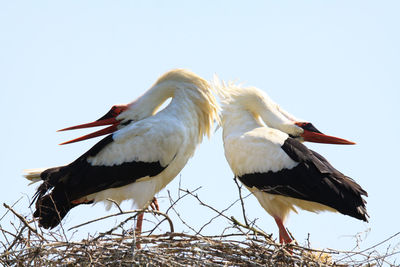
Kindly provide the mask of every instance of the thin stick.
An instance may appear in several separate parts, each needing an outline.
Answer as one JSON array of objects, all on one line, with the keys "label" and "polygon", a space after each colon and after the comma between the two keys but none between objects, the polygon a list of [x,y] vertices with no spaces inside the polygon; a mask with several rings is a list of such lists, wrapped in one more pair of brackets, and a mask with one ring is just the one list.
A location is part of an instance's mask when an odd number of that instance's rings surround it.
[{"label": "thin stick", "polygon": [[[166,214],[162,212],[154,210],[142,209],[138,210],[123,211],[122,213],[118,213],[109,215],[95,219],[91,220],[86,222],[72,227],[67,230],[70,230],[75,229],[83,226],[88,224],[109,218],[124,215],[134,213],[144,212],[145,213],[151,213],[164,216],[167,220],[169,223],[170,228],[171,232],[174,232],[174,228],[173,223],[169,216]],[[136,216],[135,214],[134,218]]]},{"label": "thin stick", "polygon": [[[13,203],[11,207],[14,207],[22,198],[21,196],[17,201]],[[6,212],[0,219],[0,221],[7,215],[8,211],[6,211]],[[4,203],[3,204],[4,206]]]},{"label": "thin stick", "polygon": [[115,204],[118,209],[119,209],[120,213],[123,213],[123,211],[118,203],[112,199],[108,198],[106,200],[111,202]]},{"label": "thin stick", "polygon": [[238,184],[237,179],[238,178],[234,177],[234,181],[237,186],[239,193],[240,200],[242,209],[243,217],[246,225],[249,226],[246,216],[245,211],[244,203],[241,192],[241,186]]},{"label": "thin stick", "polygon": [[5,203],[3,203],[3,206],[9,210],[16,216],[17,216],[22,223],[30,230],[36,234],[41,238],[44,239],[42,235],[35,229],[31,226],[29,224],[22,215],[19,214],[13,209]]},{"label": "thin stick", "polygon": [[[400,232],[398,232],[396,233],[388,238],[387,238],[384,240],[376,244],[375,245],[361,251],[357,252],[347,252],[346,250],[346,253],[360,254],[372,249],[384,243],[400,234]],[[348,255],[344,257],[336,261],[341,261],[352,256],[353,255]]]},{"label": "thin stick", "polygon": [[267,241],[271,241],[272,243],[271,236],[272,236],[271,234],[269,235],[264,232],[257,229],[253,227],[240,223],[237,219],[232,216],[230,217],[231,221],[233,222],[237,225],[241,226],[243,228],[253,231],[253,232],[262,236],[266,238]]}]

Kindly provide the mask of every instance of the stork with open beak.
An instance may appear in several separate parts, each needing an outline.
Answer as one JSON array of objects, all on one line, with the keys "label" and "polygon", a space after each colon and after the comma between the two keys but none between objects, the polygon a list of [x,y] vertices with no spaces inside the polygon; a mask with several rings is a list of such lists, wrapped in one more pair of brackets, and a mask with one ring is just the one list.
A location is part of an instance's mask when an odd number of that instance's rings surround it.
[{"label": "stork with open beak", "polygon": [[279,239],[281,243],[291,243],[292,239],[284,227],[284,223],[290,211],[294,211],[298,208],[313,212],[328,211],[338,212],[367,222],[366,202],[361,196],[367,196],[367,192],[351,178],[346,176],[337,170],[321,155],[302,144],[303,141],[333,144],[354,144],[353,142],[321,133],[311,123],[300,121],[277,105],[262,91],[256,88],[222,84],[216,81],[216,87],[222,100],[222,121],[225,156],[234,174],[255,196],[266,211],[274,218],[279,229]]},{"label": "stork with open beak", "polygon": [[[63,143],[64,144],[80,141],[103,135],[108,135],[96,144],[88,151],[68,165],[42,170],[34,170],[27,173],[25,177],[33,181],[42,180],[32,202],[36,201],[36,210],[32,216],[39,218],[39,226],[46,228],[52,228],[58,225],[69,210],[81,204],[95,203],[111,199],[118,203],[131,198],[137,208],[146,208],[151,202],[155,194],[165,187],[178,174],[193,155],[197,146],[201,142],[204,135],[210,136],[211,129],[214,121],[218,119],[218,105],[207,81],[187,70],[177,69],[168,72],[161,76],[151,88],[136,100],[126,105],[116,105],[103,117],[94,122],[67,128],[62,130],[68,130],[107,125],[111,126],[94,133]],[[164,109],[158,111],[159,107],[169,98],[173,99]],[[105,204],[111,205],[109,201]]]}]

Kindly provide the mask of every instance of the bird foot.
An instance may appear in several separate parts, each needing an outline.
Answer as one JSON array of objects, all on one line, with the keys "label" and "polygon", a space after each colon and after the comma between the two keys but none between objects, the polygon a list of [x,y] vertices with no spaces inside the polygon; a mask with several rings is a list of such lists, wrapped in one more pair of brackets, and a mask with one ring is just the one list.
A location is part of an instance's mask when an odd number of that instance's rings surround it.
[{"label": "bird foot", "polygon": [[154,210],[159,211],[159,205],[156,197],[153,197],[151,204],[150,202],[150,207]]},{"label": "bird foot", "polygon": [[289,234],[284,226],[282,221],[280,218],[276,217],[274,218],[279,229],[279,240],[281,244],[289,244],[293,242],[293,240]]}]

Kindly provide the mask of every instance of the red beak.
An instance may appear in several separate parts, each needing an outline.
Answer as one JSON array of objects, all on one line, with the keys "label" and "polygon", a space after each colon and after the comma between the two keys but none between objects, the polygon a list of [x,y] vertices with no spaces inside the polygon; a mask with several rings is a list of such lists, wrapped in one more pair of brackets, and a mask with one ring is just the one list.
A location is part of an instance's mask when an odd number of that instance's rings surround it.
[{"label": "red beak", "polygon": [[304,129],[304,133],[300,136],[303,137],[304,141],[320,143],[333,144],[346,144],[351,145],[355,144],[354,142],[350,141],[340,138],[332,136],[329,136],[322,133],[314,127],[311,123],[303,122],[296,122],[295,124],[300,127]]},{"label": "red beak", "polygon": [[114,105],[104,116],[97,120],[93,122],[70,127],[59,130],[57,131],[62,131],[94,127],[100,126],[111,125],[111,126],[87,135],[68,141],[64,142],[59,145],[62,145],[72,143],[85,140],[114,132],[118,129],[118,126],[121,122],[115,118],[129,107],[126,105]]}]

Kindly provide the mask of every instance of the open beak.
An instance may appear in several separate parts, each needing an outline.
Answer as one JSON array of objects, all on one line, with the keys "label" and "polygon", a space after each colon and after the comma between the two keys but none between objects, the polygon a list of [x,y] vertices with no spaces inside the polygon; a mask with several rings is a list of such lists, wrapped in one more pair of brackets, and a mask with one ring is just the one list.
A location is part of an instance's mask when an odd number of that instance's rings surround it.
[{"label": "open beak", "polygon": [[318,130],[310,123],[306,122],[296,122],[295,124],[300,127],[304,129],[304,133],[300,136],[303,137],[304,141],[320,143],[333,144],[344,144],[351,145],[355,144],[354,142],[350,141],[340,138],[323,134]]},{"label": "open beak", "polygon": [[112,125],[103,129],[81,137],[68,141],[64,142],[59,145],[62,145],[77,142],[104,135],[117,131],[120,121],[115,118],[129,107],[126,105],[114,105],[104,116],[97,120],[93,122],[70,127],[59,130],[57,131],[63,131],[79,129],[99,126]]}]

